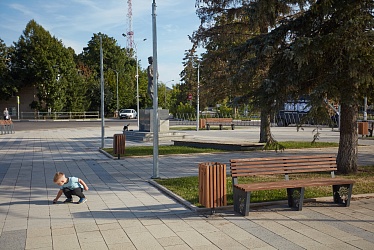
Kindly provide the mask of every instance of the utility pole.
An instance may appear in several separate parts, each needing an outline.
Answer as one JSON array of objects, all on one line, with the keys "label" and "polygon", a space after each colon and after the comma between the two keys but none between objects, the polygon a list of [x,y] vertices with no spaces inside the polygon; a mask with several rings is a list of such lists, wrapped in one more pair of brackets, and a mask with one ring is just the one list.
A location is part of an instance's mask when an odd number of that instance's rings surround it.
[{"label": "utility pole", "polygon": [[116,74],[116,104],[117,106],[116,111],[118,117],[119,111],[119,87],[118,88],[119,84],[119,72],[117,70],[113,70]]},{"label": "utility pole", "polygon": [[[140,126],[139,123],[139,91],[139,72],[138,57],[137,44],[138,43],[134,42],[135,48],[135,52],[136,68],[136,81],[137,97],[136,95],[137,103],[137,122],[138,130]],[[147,40],[145,37],[142,41],[144,41],[143,42]]]},{"label": "utility pole", "polygon": [[197,79],[198,77],[197,82],[197,105],[196,122],[196,131],[199,131],[199,106],[200,106],[199,102],[200,82],[200,61],[198,64]]},{"label": "utility pole", "polygon": [[159,143],[159,139],[158,108],[158,72],[157,61],[158,63],[157,56],[157,40],[156,17],[156,4],[155,0],[153,0],[152,9],[152,16],[153,50],[153,73],[154,71],[153,78],[153,90],[154,94],[153,99],[153,174],[152,178],[154,179],[159,178],[159,165],[158,159]]},{"label": "utility pole", "polygon": [[103,62],[103,55],[102,42],[102,38],[100,35],[100,65],[101,83],[101,148],[104,148],[105,144],[104,141],[105,131],[104,126],[105,128],[104,113],[104,81]]}]

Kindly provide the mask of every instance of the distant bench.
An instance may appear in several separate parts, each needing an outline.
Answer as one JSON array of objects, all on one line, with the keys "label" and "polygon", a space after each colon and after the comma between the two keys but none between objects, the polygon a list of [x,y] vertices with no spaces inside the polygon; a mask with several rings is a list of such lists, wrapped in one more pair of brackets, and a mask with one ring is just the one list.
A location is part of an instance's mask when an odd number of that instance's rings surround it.
[{"label": "distant bench", "polygon": [[0,133],[3,134],[9,134],[14,133],[14,126],[12,121],[10,120],[0,120]]},{"label": "distant bench", "polygon": [[[288,206],[296,210],[302,210],[304,195],[304,191],[305,187],[316,186],[327,186],[332,185],[333,199],[335,203],[349,206],[351,197],[354,180],[335,178],[334,171],[337,171],[336,158],[332,155],[312,155],[310,156],[297,156],[265,158],[231,159],[230,166],[232,178],[233,188],[234,211],[246,216],[249,214],[250,200],[251,192],[256,191],[263,190],[286,189],[288,198]],[[285,180],[272,182],[260,182],[241,184],[238,183],[238,178],[242,177],[265,176],[267,175],[284,175]],[[299,179],[290,180],[289,174],[311,173],[315,172],[331,172],[331,178]]]},{"label": "distant bench", "polygon": [[235,125],[233,122],[233,118],[206,118],[204,119],[200,119],[204,121],[202,121],[202,126],[206,128],[208,130],[210,130],[210,127],[213,125],[218,125],[220,130],[222,130],[223,126],[231,126],[232,131],[233,130],[235,129]]}]

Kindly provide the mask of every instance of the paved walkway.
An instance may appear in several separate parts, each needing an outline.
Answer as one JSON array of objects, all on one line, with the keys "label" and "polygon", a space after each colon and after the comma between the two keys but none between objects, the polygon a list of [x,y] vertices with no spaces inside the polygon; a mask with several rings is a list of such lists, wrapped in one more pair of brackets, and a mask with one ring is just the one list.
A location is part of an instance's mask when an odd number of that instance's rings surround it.
[{"label": "paved walkway", "polygon": [[[171,198],[165,195],[147,182],[153,172],[152,157],[127,158],[119,160],[110,159],[98,151],[100,144],[100,128],[78,128],[74,129],[60,129],[25,131],[18,131],[14,134],[0,135],[0,249],[12,250],[25,249],[194,249],[374,249],[374,198],[354,200],[349,208],[313,205],[305,206],[301,212],[291,211],[285,206],[264,207],[254,211],[246,218],[229,211],[220,213],[215,216],[206,216],[193,212]],[[277,154],[274,152],[235,152],[219,154],[204,154],[169,156],[160,156],[159,165],[161,178],[170,177],[197,175],[198,163],[208,161],[228,162],[229,158]],[[51,204],[59,188],[52,181],[55,171],[62,171],[69,175],[77,176],[85,180],[90,189],[86,194],[88,201],[83,204]],[[366,141],[359,151],[359,164],[373,164],[373,145]],[[243,137],[244,129],[234,131],[210,131],[209,137],[236,140]],[[301,153],[336,153],[337,149],[309,150]],[[118,128],[106,127],[106,134],[111,135],[118,132]],[[294,130],[288,130],[286,137],[293,138]],[[112,142],[110,138],[105,140],[106,146],[110,147]],[[197,136],[206,137],[206,132],[201,131]],[[284,154],[297,154],[301,151],[295,150]],[[138,142],[127,142],[128,147]]]}]

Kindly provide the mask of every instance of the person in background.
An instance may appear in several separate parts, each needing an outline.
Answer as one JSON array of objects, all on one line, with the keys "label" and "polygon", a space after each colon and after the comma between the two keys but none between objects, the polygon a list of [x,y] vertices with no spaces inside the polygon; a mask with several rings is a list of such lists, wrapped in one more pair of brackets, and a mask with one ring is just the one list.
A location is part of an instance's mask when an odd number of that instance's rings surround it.
[{"label": "person in background", "polygon": [[7,108],[5,108],[3,112],[4,118],[4,120],[9,120],[9,112]]}]

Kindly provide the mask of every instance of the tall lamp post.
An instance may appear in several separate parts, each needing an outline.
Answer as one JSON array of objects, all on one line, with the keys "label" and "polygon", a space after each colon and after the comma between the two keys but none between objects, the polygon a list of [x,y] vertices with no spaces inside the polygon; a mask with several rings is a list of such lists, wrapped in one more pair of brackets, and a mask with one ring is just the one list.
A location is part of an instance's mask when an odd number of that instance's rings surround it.
[{"label": "tall lamp post", "polygon": [[159,164],[158,160],[159,152],[159,133],[158,128],[159,130],[158,119],[158,76],[158,70],[157,63],[158,65],[157,48],[157,42],[156,7],[156,2],[157,1],[153,0],[152,7],[152,19],[153,53],[153,72],[155,77],[153,79],[153,94],[154,92],[153,101],[153,173],[152,178],[155,179],[159,178]]},{"label": "tall lamp post", "polygon": [[117,107],[116,112],[118,117],[119,107],[119,91],[118,87],[119,79],[119,73],[118,71],[113,69],[113,70],[116,74],[116,101]]},{"label": "tall lamp post", "polygon": [[164,94],[165,104],[165,110],[167,107],[166,102],[167,104],[166,92],[167,94],[167,88],[166,83],[173,82],[174,82],[174,80],[170,80],[170,81],[165,82],[165,90]]},{"label": "tall lamp post", "polygon": [[196,118],[197,122],[196,120],[196,131],[199,131],[199,108],[200,104],[199,103],[200,85],[200,61],[198,64],[197,79],[198,77],[197,82],[197,111],[196,116],[197,114]]},{"label": "tall lamp post", "polygon": [[[135,51],[136,67],[136,82],[137,94],[136,98],[137,96],[137,124],[139,130],[139,128],[139,97],[139,74],[138,63],[138,59],[137,54],[138,56],[137,47],[137,43],[133,43],[135,44]],[[146,41],[147,39],[145,38],[141,41]]]},{"label": "tall lamp post", "polygon": [[104,99],[104,80],[103,61],[103,55],[102,40],[102,36],[100,36],[100,70],[101,94],[101,148],[104,148],[105,144],[105,121],[104,112],[105,108]]}]

